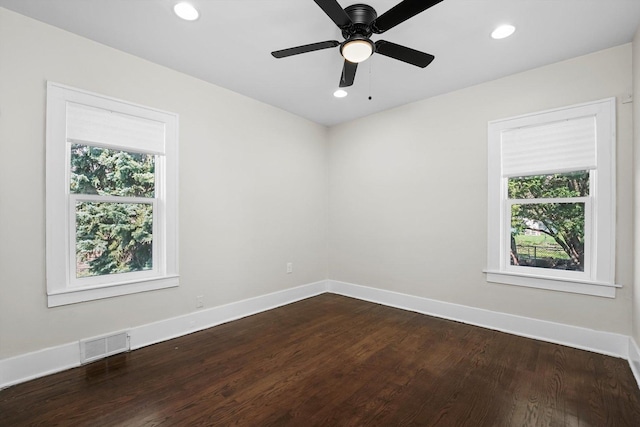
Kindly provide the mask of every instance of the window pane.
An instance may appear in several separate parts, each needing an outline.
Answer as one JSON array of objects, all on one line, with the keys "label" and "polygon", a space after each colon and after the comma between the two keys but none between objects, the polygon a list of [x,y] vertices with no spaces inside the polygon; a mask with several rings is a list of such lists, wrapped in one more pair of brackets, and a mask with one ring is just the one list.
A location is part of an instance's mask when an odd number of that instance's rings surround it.
[{"label": "window pane", "polygon": [[511,265],[580,271],[584,271],[584,235],[585,203],[541,203],[539,204],[513,204],[511,211],[511,242],[510,261]]},{"label": "window pane", "polygon": [[153,209],[151,204],[138,203],[77,202],[76,207],[76,278],[139,271],[152,269],[152,239]]},{"label": "window pane", "polygon": [[92,194],[137,197],[154,197],[154,186],[155,182],[154,167],[155,156],[153,155],[114,150],[77,144],[71,144],[71,175],[70,192],[76,194]]},{"label": "window pane", "polygon": [[578,197],[589,196],[589,171],[579,171],[575,172],[561,174],[539,175],[509,178],[508,181],[508,198],[513,199],[555,198]]}]

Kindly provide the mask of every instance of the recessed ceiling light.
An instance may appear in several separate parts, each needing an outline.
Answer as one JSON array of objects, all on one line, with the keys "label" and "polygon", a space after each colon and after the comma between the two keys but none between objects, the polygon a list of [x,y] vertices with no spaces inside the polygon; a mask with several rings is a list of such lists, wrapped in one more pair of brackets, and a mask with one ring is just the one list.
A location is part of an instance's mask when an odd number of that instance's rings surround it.
[{"label": "recessed ceiling light", "polygon": [[491,37],[495,39],[502,39],[511,36],[515,31],[515,27],[512,25],[506,24],[498,27],[491,33]]},{"label": "recessed ceiling light", "polygon": [[185,20],[191,21],[196,20],[199,16],[199,12],[195,8],[195,7],[190,4],[185,2],[180,2],[182,3],[177,3],[174,7],[174,11],[176,15]]},{"label": "recessed ceiling light", "polygon": [[347,96],[348,94],[348,92],[342,89],[339,89],[335,91],[333,95],[337,98],[343,98]]}]

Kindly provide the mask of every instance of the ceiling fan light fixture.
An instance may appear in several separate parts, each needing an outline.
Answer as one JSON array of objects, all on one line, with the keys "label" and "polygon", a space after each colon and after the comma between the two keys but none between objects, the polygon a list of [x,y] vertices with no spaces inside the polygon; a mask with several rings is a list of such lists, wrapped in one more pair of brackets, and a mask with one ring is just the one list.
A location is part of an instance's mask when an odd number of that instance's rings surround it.
[{"label": "ceiling fan light fixture", "polygon": [[374,50],[374,45],[369,39],[363,38],[353,38],[343,43],[340,50],[343,57],[348,61],[354,63],[359,63],[364,61],[370,57]]},{"label": "ceiling fan light fixture", "polygon": [[505,24],[506,25],[501,25],[496,28],[491,34],[492,39],[502,39],[506,38],[510,36],[515,32],[515,28],[513,25]]},{"label": "ceiling fan light fixture", "polygon": [[190,4],[186,2],[182,2],[175,4],[174,9],[175,14],[179,17],[183,19],[189,21],[193,21],[199,18],[199,12],[195,7]]}]

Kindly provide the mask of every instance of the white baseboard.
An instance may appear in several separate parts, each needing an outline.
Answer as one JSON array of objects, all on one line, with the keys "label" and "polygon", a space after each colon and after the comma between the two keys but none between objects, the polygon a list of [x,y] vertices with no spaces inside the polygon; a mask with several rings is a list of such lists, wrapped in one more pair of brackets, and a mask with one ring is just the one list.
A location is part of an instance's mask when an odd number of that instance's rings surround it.
[{"label": "white baseboard", "polygon": [[132,350],[185,335],[191,333],[279,307],[297,301],[321,294],[326,292],[326,280],[309,284],[232,303],[190,313],[186,315],[165,320],[137,327],[130,331],[130,342]]},{"label": "white baseboard", "polygon": [[[198,311],[185,315],[135,327],[129,329],[131,350],[188,334],[200,330],[265,311],[300,300],[325,293],[327,288],[326,281],[317,282],[208,309]],[[75,367],[80,366],[80,349],[78,341],[36,351],[5,359],[0,360],[0,389]]]},{"label": "white baseboard", "polygon": [[0,389],[16,384],[72,368],[80,365],[80,351],[79,342],[73,342],[53,347],[47,348],[33,352],[1,360],[0,361]]},{"label": "white baseboard", "polygon": [[640,389],[640,349],[637,344],[631,336],[629,339],[629,356],[628,358],[630,367],[633,374]]},{"label": "white baseboard", "polygon": [[625,335],[601,331],[492,311],[404,294],[332,280],[328,280],[328,291],[334,293],[398,308],[447,319],[521,336],[564,345],[616,357],[628,359],[629,349],[629,337]]},{"label": "white baseboard", "polygon": [[[199,311],[149,324],[130,328],[130,345],[132,350],[181,336],[327,292],[338,294],[376,303],[522,336],[559,344],[607,355],[627,359],[640,387],[640,349],[633,339],[625,335],[595,330],[471,307],[332,280],[326,280]],[[79,341],[0,360],[0,389],[80,365]]]}]

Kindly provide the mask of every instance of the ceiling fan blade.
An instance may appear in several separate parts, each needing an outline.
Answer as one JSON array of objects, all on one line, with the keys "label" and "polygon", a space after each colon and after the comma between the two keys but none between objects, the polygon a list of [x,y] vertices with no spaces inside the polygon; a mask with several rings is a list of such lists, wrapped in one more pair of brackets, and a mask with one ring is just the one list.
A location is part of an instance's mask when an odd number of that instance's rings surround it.
[{"label": "ceiling fan blade", "polygon": [[400,45],[382,40],[375,42],[376,52],[377,53],[423,68],[427,66],[436,58],[433,55],[419,51]]},{"label": "ceiling fan blade", "polygon": [[339,87],[347,87],[353,85],[357,68],[357,63],[353,63],[345,60],[341,76]]},{"label": "ceiling fan blade", "polygon": [[275,51],[270,54],[276,58],[282,58],[294,55],[325,49],[339,46],[340,42],[333,40],[327,41],[309,44]]},{"label": "ceiling fan blade", "polygon": [[353,23],[350,18],[336,0],[314,0],[318,5],[333,21],[339,28],[343,28],[347,27]]},{"label": "ceiling fan blade", "polygon": [[372,24],[372,28],[375,33],[382,33],[390,29],[416,15],[441,2],[443,0],[404,0],[377,18]]}]

